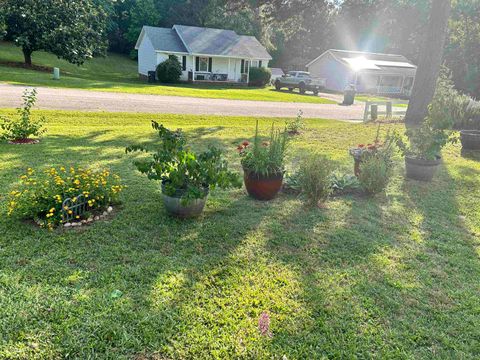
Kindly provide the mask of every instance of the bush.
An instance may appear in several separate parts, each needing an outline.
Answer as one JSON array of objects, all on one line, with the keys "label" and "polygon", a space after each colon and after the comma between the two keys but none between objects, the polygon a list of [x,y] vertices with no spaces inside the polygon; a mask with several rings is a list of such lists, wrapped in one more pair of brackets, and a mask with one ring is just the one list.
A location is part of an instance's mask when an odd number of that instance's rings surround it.
[{"label": "bush", "polygon": [[86,169],[70,167],[67,171],[65,167],[56,168],[52,168],[39,173],[29,167],[26,174],[20,177],[21,183],[10,194],[8,204],[8,215],[17,215],[21,217],[35,220],[43,227],[51,228],[65,221],[64,211],[72,215],[72,210],[67,207],[62,209],[63,201],[70,197],[75,204],[78,196],[83,195],[87,202],[85,215],[76,215],[77,220],[89,216],[90,211],[104,209],[110,205],[118,202],[118,195],[124,188],[119,177],[108,170],[97,171]]},{"label": "bush", "polygon": [[262,67],[251,67],[249,70],[249,86],[261,87],[265,87],[270,81],[271,77],[271,73],[270,69]]},{"label": "bush", "polygon": [[308,203],[314,206],[318,204],[318,202],[327,198],[331,191],[331,176],[333,169],[333,163],[325,156],[317,153],[313,153],[303,158],[300,163],[299,169],[297,174],[298,184],[302,194],[306,197]]},{"label": "bush", "polygon": [[182,67],[176,55],[170,55],[169,58],[158,65],[156,70],[157,78],[160,82],[165,83],[174,83],[178,82],[182,73]]},{"label": "bush", "polygon": [[39,136],[45,132],[43,125],[46,120],[43,116],[36,120],[33,120],[31,116],[31,108],[35,105],[37,92],[36,89],[30,91],[26,89],[23,94],[22,97],[24,101],[22,107],[17,109],[18,119],[12,119],[4,116],[0,116],[1,124],[0,122],[0,127],[3,131],[1,138],[11,141],[25,140],[32,136]]},{"label": "bush", "polygon": [[388,161],[384,156],[374,155],[367,158],[362,162],[361,167],[361,171],[358,178],[361,186],[364,191],[369,194],[375,194],[383,191],[386,187],[390,178],[391,172],[391,167]]},{"label": "bush", "polygon": [[[207,151],[200,153],[193,152],[186,144],[186,139],[180,130],[172,131],[152,120],[152,128],[157,131],[161,141],[159,147],[153,151],[151,158],[136,161],[135,165],[140,172],[147,175],[149,179],[161,181],[164,186],[164,192],[167,196],[180,198],[184,203],[205,197],[205,191],[216,187],[225,188],[233,186],[240,187],[241,182],[237,174],[228,170],[228,163],[217,148],[210,146]],[[126,153],[137,151],[151,152],[143,146],[132,145],[126,149]]]},{"label": "bush", "polygon": [[305,127],[305,123],[302,116],[303,116],[303,112],[304,111],[300,110],[299,111],[296,118],[286,120],[286,130],[289,134],[296,135],[300,134],[300,131],[304,129]]}]

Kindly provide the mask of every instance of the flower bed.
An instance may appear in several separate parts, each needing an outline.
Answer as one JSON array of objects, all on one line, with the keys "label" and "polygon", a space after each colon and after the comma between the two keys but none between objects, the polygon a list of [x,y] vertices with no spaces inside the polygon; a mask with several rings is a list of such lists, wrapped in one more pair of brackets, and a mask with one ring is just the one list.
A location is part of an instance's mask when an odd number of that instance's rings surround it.
[{"label": "flower bed", "polygon": [[20,184],[11,191],[8,203],[8,216],[17,216],[27,219],[32,219],[42,227],[51,229],[68,220],[79,221],[89,218],[96,212],[100,212],[106,209],[111,205],[119,202],[119,193],[126,187],[121,184],[120,177],[107,170],[94,170],[70,167],[67,171],[66,167],[52,168],[38,173],[33,169],[29,168],[26,173],[20,177]]}]

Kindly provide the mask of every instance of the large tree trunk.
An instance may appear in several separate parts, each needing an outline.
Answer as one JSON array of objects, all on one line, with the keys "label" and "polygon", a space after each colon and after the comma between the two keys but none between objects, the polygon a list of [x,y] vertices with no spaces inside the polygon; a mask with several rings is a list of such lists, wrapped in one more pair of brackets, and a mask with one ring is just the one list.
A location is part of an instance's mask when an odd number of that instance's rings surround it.
[{"label": "large tree trunk", "polygon": [[32,53],[32,50],[26,48],[22,48],[22,49],[24,56],[24,63],[29,66],[32,66],[32,61],[31,57]]},{"label": "large tree trunk", "polygon": [[429,102],[431,102],[435,91],[436,83],[442,61],[445,41],[448,26],[448,20],[451,8],[451,0],[432,0],[429,22],[425,36],[425,42],[420,54],[420,58],[405,120],[408,126],[415,126],[421,123],[427,115]]}]

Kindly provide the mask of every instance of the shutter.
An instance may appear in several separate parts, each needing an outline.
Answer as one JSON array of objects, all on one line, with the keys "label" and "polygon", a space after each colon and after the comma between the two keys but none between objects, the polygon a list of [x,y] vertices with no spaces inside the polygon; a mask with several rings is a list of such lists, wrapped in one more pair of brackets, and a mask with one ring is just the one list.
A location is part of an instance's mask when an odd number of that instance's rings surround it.
[{"label": "shutter", "polygon": [[209,57],[208,70],[210,72],[212,72],[212,57]]},{"label": "shutter", "polygon": [[242,59],[241,62],[241,73],[242,75],[245,71],[244,72],[245,68],[245,60]]},{"label": "shutter", "polygon": [[262,66],[262,60],[259,60],[259,64],[258,62],[260,69]]},{"label": "shutter", "polygon": [[186,71],[186,56],[184,56],[186,55],[182,56],[182,70],[185,71]]},{"label": "shutter", "polygon": [[195,65],[195,69],[197,69],[194,71],[199,71],[199,57],[196,57]]}]

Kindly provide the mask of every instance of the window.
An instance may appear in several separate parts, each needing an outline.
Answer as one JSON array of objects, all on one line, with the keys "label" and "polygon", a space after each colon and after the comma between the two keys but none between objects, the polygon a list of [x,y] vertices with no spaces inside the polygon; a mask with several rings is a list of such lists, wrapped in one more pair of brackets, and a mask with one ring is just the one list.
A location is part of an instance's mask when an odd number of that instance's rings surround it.
[{"label": "window", "polygon": [[262,67],[262,60],[259,60],[258,66],[261,67]]},{"label": "window", "polygon": [[186,62],[187,58],[184,54],[182,57],[182,71],[186,71]]},{"label": "window", "polygon": [[257,60],[252,60],[251,67],[259,67],[258,62]]},{"label": "window", "polygon": [[199,67],[198,71],[207,72],[208,72],[209,64],[209,58],[207,57],[199,57]]}]

